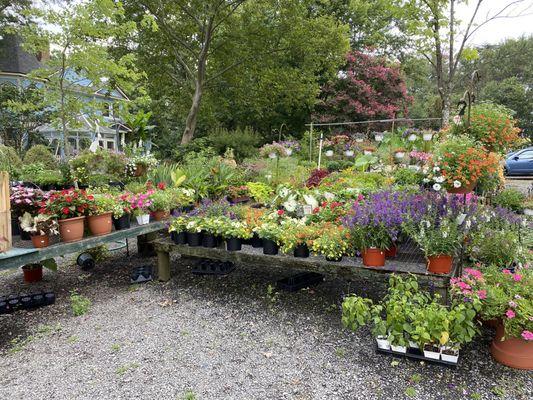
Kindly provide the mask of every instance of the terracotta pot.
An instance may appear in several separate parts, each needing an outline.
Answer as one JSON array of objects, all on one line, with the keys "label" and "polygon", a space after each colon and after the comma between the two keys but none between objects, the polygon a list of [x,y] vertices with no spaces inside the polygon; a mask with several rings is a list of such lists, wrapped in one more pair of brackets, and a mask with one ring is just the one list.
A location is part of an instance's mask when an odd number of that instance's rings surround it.
[{"label": "terracotta pot", "polygon": [[396,257],[398,248],[397,245],[392,245],[389,249],[385,250],[385,257],[388,258],[392,258]]},{"label": "terracotta pot", "polygon": [[513,368],[529,370],[533,370],[533,342],[524,340],[521,338],[508,338],[502,341],[504,334],[504,329],[503,324],[500,324],[496,331],[496,335],[492,342],[491,349],[491,353],[496,361],[502,364]]},{"label": "terracotta pot", "polygon": [[379,249],[373,248],[363,249],[362,253],[363,263],[365,266],[378,267],[383,267],[385,264],[385,251]]},{"label": "terracotta pot", "polygon": [[24,278],[24,282],[30,283],[37,282],[41,281],[43,277],[43,269],[42,265],[30,264],[22,267]]},{"label": "terracotta pot", "polygon": [[169,213],[168,211],[159,210],[153,212],[153,217],[155,221],[160,221],[168,218],[170,214]]},{"label": "terracotta pot", "polygon": [[141,164],[136,164],[136,168],[134,174],[135,177],[139,177],[144,175],[146,172],[147,168],[145,165]]},{"label": "terracotta pot", "polygon": [[31,238],[34,247],[37,248],[44,248],[49,246],[49,236],[47,235],[32,235]]},{"label": "terracotta pot", "polygon": [[89,228],[93,236],[100,236],[105,235],[111,233],[112,229],[112,213],[110,212],[108,213],[92,216],[87,217]]},{"label": "terracotta pot", "polygon": [[453,262],[452,256],[446,255],[439,255],[437,256],[433,256],[427,257],[427,266],[428,272],[436,274],[449,274],[451,270]]},{"label": "terracotta pot", "polygon": [[60,237],[62,242],[72,242],[80,240],[83,238],[84,230],[84,224],[85,216],[81,216],[62,220],[58,220]]},{"label": "terracotta pot", "polygon": [[462,186],[459,188],[451,188],[447,189],[448,194],[449,193],[456,194],[463,194],[470,193],[475,187],[477,183],[477,181],[471,181],[468,185],[464,186]]}]

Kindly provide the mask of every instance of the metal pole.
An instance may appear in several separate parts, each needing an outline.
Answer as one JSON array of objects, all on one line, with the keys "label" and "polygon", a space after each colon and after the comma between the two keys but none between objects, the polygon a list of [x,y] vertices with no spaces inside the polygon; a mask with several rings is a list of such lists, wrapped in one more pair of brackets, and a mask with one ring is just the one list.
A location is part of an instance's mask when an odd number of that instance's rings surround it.
[{"label": "metal pole", "polygon": [[309,148],[309,160],[311,163],[312,159],[312,151],[313,133],[313,122],[311,122],[310,127],[310,131]]},{"label": "metal pole", "polygon": [[318,169],[320,169],[321,165],[322,145],[323,147],[323,133],[322,131],[320,135],[319,148],[318,165]]}]

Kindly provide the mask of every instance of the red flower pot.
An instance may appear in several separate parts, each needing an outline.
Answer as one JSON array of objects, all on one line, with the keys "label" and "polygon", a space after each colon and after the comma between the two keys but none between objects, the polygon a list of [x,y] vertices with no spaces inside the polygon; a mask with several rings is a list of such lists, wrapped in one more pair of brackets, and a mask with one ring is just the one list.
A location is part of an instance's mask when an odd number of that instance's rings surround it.
[{"label": "red flower pot", "polygon": [[446,255],[439,255],[437,256],[429,256],[427,262],[427,268],[429,272],[436,274],[449,274],[451,270],[453,262],[452,256]]},{"label": "red flower pot", "polygon": [[87,217],[89,228],[93,236],[100,236],[108,234],[112,231],[112,213],[110,212],[108,213],[97,215]]},{"label": "red flower pot", "polygon": [[49,236],[47,235],[32,235],[31,238],[34,247],[37,248],[44,248],[49,246]]},{"label": "red flower pot", "polygon": [[502,364],[513,368],[529,370],[533,370],[533,341],[527,341],[521,338],[508,338],[502,341],[504,334],[504,329],[503,324],[499,324],[496,330],[496,335],[491,344],[491,354],[496,361]]},{"label": "red flower pot", "polygon": [[43,277],[43,269],[42,265],[36,264],[30,264],[22,267],[24,278],[24,282],[28,283],[32,283],[41,281]]},{"label": "red flower pot", "polygon": [[461,186],[460,188],[451,188],[447,189],[447,192],[453,194],[466,194],[471,192],[475,187],[478,181],[474,180],[469,183],[469,184],[465,186]]},{"label": "red flower pot", "polygon": [[373,248],[363,249],[362,253],[363,263],[365,266],[378,267],[383,267],[385,264],[385,251],[379,249]]},{"label": "red flower pot", "polygon": [[154,211],[153,214],[152,214],[155,221],[160,221],[168,218],[170,214],[169,213],[168,211],[158,210],[159,211]]},{"label": "red flower pot", "polygon": [[60,237],[63,242],[72,242],[80,240],[83,238],[84,230],[84,224],[85,216],[80,216],[82,217],[77,217],[59,220],[58,219]]},{"label": "red flower pot", "polygon": [[388,258],[393,258],[397,256],[397,251],[398,249],[397,245],[392,245],[389,249],[385,250],[385,257]]}]

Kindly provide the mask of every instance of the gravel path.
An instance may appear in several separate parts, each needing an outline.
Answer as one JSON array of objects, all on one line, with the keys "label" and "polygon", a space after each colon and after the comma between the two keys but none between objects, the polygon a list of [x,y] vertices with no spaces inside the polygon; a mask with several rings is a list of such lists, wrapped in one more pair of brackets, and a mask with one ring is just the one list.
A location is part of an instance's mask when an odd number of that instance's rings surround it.
[{"label": "gravel path", "polygon": [[[124,254],[116,254],[89,273],[67,263],[63,264],[59,273],[46,272],[41,286],[55,289],[58,299],[55,305],[29,312],[20,311],[10,316],[0,316],[0,399],[342,399],[490,399],[494,398],[527,399],[533,394],[532,373],[509,369],[493,362],[488,351],[491,333],[487,331],[479,343],[464,350],[461,364],[457,370],[374,354],[370,333],[366,329],[354,334],[343,330],[340,323],[340,300],[345,292],[362,290],[378,297],[384,288],[380,283],[355,282],[351,283],[330,279],[313,290],[303,290],[297,293],[268,292],[268,286],[280,278],[276,271],[240,266],[227,277],[194,277],[186,260],[173,259],[173,279],[168,283],[129,284],[129,271],[132,266],[153,263],[154,259],[126,258]],[[69,292],[72,288],[89,298],[92,304],[87,314],[75,318],[70,307]],[[0,293],[10,294],[25,290],[20,272],[0,276]]]}]

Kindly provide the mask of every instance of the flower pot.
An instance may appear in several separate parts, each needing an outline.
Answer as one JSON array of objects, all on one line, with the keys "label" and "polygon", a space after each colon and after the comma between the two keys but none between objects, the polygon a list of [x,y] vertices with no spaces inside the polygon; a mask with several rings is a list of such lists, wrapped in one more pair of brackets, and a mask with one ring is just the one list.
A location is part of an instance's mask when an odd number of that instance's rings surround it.
[{"label": "flower pot", "polygon": [[331,262],[338,262],[342,261],[342,256],[335,258],[325,257],[326,261]]},{"label": "flower pot", "polygon": [[446,346],[442,346],[441,349],[441,359],[444,361],[456,364],[458,361],[459,355],[459,351],[458,349],[454,349],[450,347]]},{"label": "flower pot", "polygon": [[263,240],[256,234],[254,234],[250,241],[251,246],[254,248],[261,248],[263,245]]},{"label": "flower pot", "polygon": [[155,221],[160,221],[168,218],[169,216],[169,211],[159,210],[155,211],[152,214]]},{"label": "flower pot", "polygon": [[136,216],[136,220],[138,225],[145,225],[149,223],[150,219],[150,215],[148,214],[141,214],[143,215],[138,215]]},{"label": "flower pot", "polygon": [[32,235],[31,238],[34,247],[37,248],[44,248],[49,246],[49,236],[47,235]]},{"label": "flower pot", "polygon": [[113,218],[113,223],[115,227],[116,230],[121,230],[130,228],[130,220],[131,214],[127,213],[118,218],[119,219]]},{"label": "flower pot", "polygon": [[134,176],[137,177],[143,176],[146,172],[147,168],[146,165],[140,164],[136,164],[135,169]]},{"label": "flower pot", "polygon": [[22,267],[24,278],[24,282],[29,283],[38,282],[42,280],[43,276],[43,269],[42,265],[38,264],[30,264]]},{"label": "flower pot", "polygon": [[373,153],[373,151],[368,150],[364,150],[364,155],[372,155]]},{"label": "flower pot", "polygon": [[209,248],[213,248],[217,246],[217,242],[216,238],[213,234],[205,233],[202,236],[202,246],[205,247]]},{"label": "flower pot", "polygon": [[477,183],[477,181],[471,181],[468,185],[464,185],[458,188],[449,188],[448,187],[447,192],[453,194],[466,194],[472,192],[472,191],[475,187]]},{"label": "flower pot", "polygon": [[11,217],[11,222],[12,236],[19,236],[21,232],[20,226],[19,224],[18,217],[17,217],[13,215]]},{"label": "flower pot", "polygon": [[31,236],[30,233],[25,231],[21,228],[20,227],[20,223],[21,222],[17,221],[18,230],[20,235],[20,239],[23,240],[31,240]]},{"label": "flower pot", "polygon": [[533,216],[533,209],[527,208],[524,209],[524,214],[528,216]]},{"label": "flower pot", "polygon": [[378,348],[384,349],[386,350],[390,350],[391,346],[389,341],[388,341],[386,336],[377,336],[376,339],[377,344]]},{"label": "flower pot", "polygon": [[186,232],[171,232],[171,240],[176,244],[181,244],[179,245],[187,244],[187,236]]},{"label": "flower pot", "polygon": [[93,236],[100,236],[105,235],[111,233],[112,229],[112,213],[111,212],[103,214],[90,216],[87,217],[89,229]]},{"label": "flower pot", "polygon": [[391,350],[400,353],[406,353],[407,350],[406,346],[392,345],[391,343]]},{"label": "flower pot", "polygon": [[437,256],[431,256],[427,257],[427,268],[429,272],[436,274],[449,274],[451,270],[453,262],[452,256],[446,255],[439,255]]},{"label": "flower pot", "polygon": [[83,238],[84,230],[84,224],[85,216],[66,219],[58,220],[59,230],[61,241],[66,242],[72,242],[80,240]]},{"label": "flower pot", "polygon": [[482,325],[491,329],[497,329],[499,325],[500,323],[501,325],[501,320],[497,318],[496,318],[488,320],[480,319]]},{"label": "flower pot", "polygon": [[425,345],[423,351],[425,357],[430,359],[434,359],[436,360],[440,359],[440,348],[430,345]]},{"label": "flower pot", "polygon": [[385,257],[388,258],[393,258],[397,256],[397,252],[398,248],[397,245],[392,245],[390,248],[385,250]]},{"label": "flower pot", "polygon": [[263,254],[270,255],[277,255],[279,250],[279,248],[278,244],[274,241],[266,239],[263,239]]},{"label": "flower pot", "polygon": [[239,238],[227,238],[226,241],[226,247],[227,251],[240,251],[242,247],[242,240]]},{"label": "flower pot", "polygon": [[202,240],[202,234],[199,232],[187,232],[186,236],[188,245],[192,247],[197,247],[201,246]]},{"label": "flower pot", "polygon": [[370,248],[368,249],[364,249],[362,252],[363,264],[366,266],[377,267],[381,267],[385,265],[385,253],[383,250],[375,248]]},{"label": "flower pot", "polygon": [[307,244],[304,243],[299,245],[294,248],[294,257],[301,258],[305,258],[309,257],[309,250]]},{"label": "flower pot", "polygon": [[326,149],[325,154],[327,157],[332,157],[334,153],[333,150],[327,150]]},{"label": "flower pot", "polygon": [[403,152],[395,152],[395,158],[398,159],[403,159],[405,155],[405,152],[401,151]]},{"label": "flower pot", "polygon": [[504,334],[504,329],[503,324],[500,324],[496,330],[496,335],[491,344],[491,353],[496,361],[504,365],[514,368],[528,370],[533,370],[533,341],[527,341],[521,338],[507,338],[502,341]]}]

